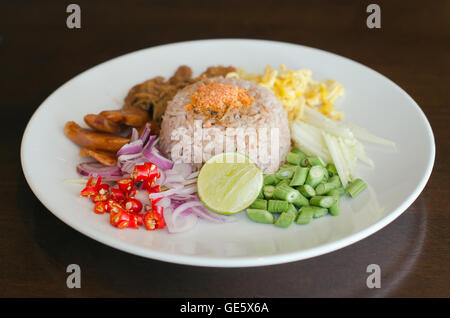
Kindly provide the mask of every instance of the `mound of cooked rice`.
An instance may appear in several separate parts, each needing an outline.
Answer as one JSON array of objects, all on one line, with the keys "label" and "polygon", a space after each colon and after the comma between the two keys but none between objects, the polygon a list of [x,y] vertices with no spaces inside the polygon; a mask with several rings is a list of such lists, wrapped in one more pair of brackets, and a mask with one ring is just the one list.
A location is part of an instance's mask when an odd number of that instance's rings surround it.
[{"label": "mound of cooked rice", "polygon": [[[213,155],[226,151],[238,151],[244,153],[253,159],[266,175],[277,171],[290,149],[290,134],[287,116],[282,106],[275,96],[266,88],[242,79],[217,77],[196,83],[186,87],[178,92],[174,98],[169,102],[163,118],[160,134],[160,149],[175,162],[187,162],[199,167]],[[235,113],[231,119],[226,122],[211,120],[201,115],[186,110],[186,106],[190,104],[192,95],[197,91],[199,84],[211,82],[211,81],[235,86],[245,89],[254,99],[249,111]],[[242,133],[244,130],[246,134],[243,139],[237,132]],[[235,128],[234,134],[229,128]]]}]

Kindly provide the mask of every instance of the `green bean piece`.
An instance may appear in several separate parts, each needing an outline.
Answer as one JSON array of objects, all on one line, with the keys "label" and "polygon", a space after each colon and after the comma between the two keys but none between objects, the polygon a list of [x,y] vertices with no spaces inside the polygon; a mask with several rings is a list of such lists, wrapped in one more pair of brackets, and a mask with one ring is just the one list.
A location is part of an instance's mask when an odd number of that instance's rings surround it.
[{"label": "green bean piece", "polygon": [[280,168],[276,174],[278,178],[283,179],[291,179],[294,173],[295,169],[296,166],[290,166],[288,167]]},{"label": "green bean piece", "polygon": [[312,219],[314,215],[314,207],[308,206],[304,206],[306,207],[302,207],[298,212],[299,212],[295,221],[297,225],[298,224],[309,224]]},{"label": "green bean piece", "polygon": [[292,148],[291,151],[292,153],[296,153],[302,155],[302,157],[306,157],[307,155],[302,151],[296,148]]},{"label": "green bean piece", "polygon": [[275,186],[271,185],[266,185],[268,186],[264,186],[263,189],[264,197],[267,199],[271,199],[273,196],[273,194],[275,190]]},{"label": "green bean piece", "polygon": [[257,199],[251,204],[250,208],[254,209],[258,209],[267,210],[267,204],[268,206],[267,200],[261,199]]},{"label": "green bean piece", "polygon": [[301,194],[307,198],[308,198],[312,197],[316,195],[315,189],[309,185],[307,184],[303,184],[305,185],[301,185],[297,188]]},{"label": "green bean piece", "polygon": [[339,187],[338,187],[332,190],[328,193],[326,194],[329,195],[336,195],[336,194],[340,196],[338,197],[344,196],[346,194],[346,190],[341,186]]},{"label": "green bean piece", "polygon": [[289,208],[289,202],[280,200],[269,200],[268,203],[268,211],[272,213],[279,213],[286,212]]},{"label": "green bean piece", "polygon": [[314,156],[310,156],[303,159],[302,160],[300,164],[303,166],[311,167],[314,166],[320,166],[325,167],[325,163],[320,157]]},{"label": "green bean piece", "polygon": [[262,187],[257,197],[257,199],[264,199],[263,189]]},{"label": "green bean piece", "polygon": [[262,223],[272,223],[274,222],[274,218],[273,214],[265,210],[257,209],[247,209],[247,214],[249,218],[255,222]]},{"label": "green bean piece", "polygon": [[357,195],[366,188],[367,184],[361,179],[360,178],[356,179],[347,185],[346,190],[347,193],[349,193],[351,197],[355,197]]},{"label": "green bean piece", "polygon": [[[327,193],[327,196],[332,196],[336,198],[337,199],[341,199],[339,198],[343,195],[341,194],[342,192],[338,189],[340,188],[335,188],[333,189]],[[343,189],[342,187],[341,189]],[[344,193],[345,195],[345,192]]]},{"label": "green bean piece", "polygon": [[314,166],[312,167],[311,167],[308,173],[308,175],[305,182],[307,184],[314,188],[321,182],[322,182],[324,175],[324,171],[322,167],[320,166]]},{"label": "green bean piece", "polygon": [[294,174],[290,183],[289,186],[297,186],[302,185],[305,183],[309,170],[309,168],[307,167],[303,167],[297,166],[294,172]]},{"label": "green bean piece", "polygon": [[342,187],[342,183],[338,175],[336,175],[331,177],[330,177],[328,181],[330,183],[332,183],[336,185],[336,189],[338,187]]},{"label": "green bean piece", "polygon": [[287,163],[283,164],[280,168],[280,169],[285,168],[290,168],[295,169],[296,165],[290,164],[291,163]]},{"label": "green bean piece", "polygon": [[336,201],[336,198],[333,196],[313,196],[309,201],[309,202],[311,205],[320,207],[324,208],[328,208],[332,206]]},{"label": "green bean piece", "polygon": [[340,213],[339,205],[340,199],[338,198],[334,204],[328,209],[331,215],[334,216],[338,216]]},{"label": "green bean piece", "polygon": [[322,182],[326,183],[327,181],[328,183],[329,177],[330,179],[329,171],[324,167],[322,167],[323,171],[323,175]]},{"label": "green bean piece", "polygon": [[314,213],[313,217],[315,218],[319,218],[327,214],[328,214],[328,210],[327,208],[315,207]]},{"label": "green bean piece", "polygon": [[284,213],[281,213],[274,223],[275,226],[286,228],[290,226],[293,222],[295,218],[295,215],[292,214],[287,212],[282,212]]},{"label": "green bean piece", "polygon": [[288,210],[287,209],[286,213],[290,213],[294,215],[296,217],[298,213],[298,211],[296,207],[292,204],[290,202]]},{"label": "green bean piece", "polygon": [[300,208],[301,207],[310,205],[309,200],[303,196],[299,191],[299,196],[291,203],[295,206]]},{"label": "green bean piece", "polygon": [[301,161],[304,157],[301,154],[297,153],[289,152],[286,157],[286,161],[290,164],[299,166]]},{"label": "green bean piece", "polygon": [[272,185],[276,184],[281,180],[274,174],[270,174],[268,175],[264,175],[264,179],[263,184],[266,185]]},{"label": "green bean piece", "polygon": [[335,183],[329,182],[325,182],[327,183],[319,183],[315,189],[316,194],[319,195],[324,195],[331,191],[332,190],[337,188],[338,187]]},{"label": "green bean piece", "polygon": [[289,185],[291,181],[291,179],[285,179],[281,180],[278,184],[277,183],[275,187],[283,186],[284,185],[289,186]]},{"label": "green bean piece", "polygon": [[274,199],[283,200],[291,203],[292,202],[298,198],[301,194],[295,189],[286,185],[275,186],[275,190],[273,195]]},{"label": "green bean piece", "polygon": [[338,175],[337,169],[336,168],[334,164],[335,163],[329,163],[326,167],[329,172],[331,175],[332,176]]}]

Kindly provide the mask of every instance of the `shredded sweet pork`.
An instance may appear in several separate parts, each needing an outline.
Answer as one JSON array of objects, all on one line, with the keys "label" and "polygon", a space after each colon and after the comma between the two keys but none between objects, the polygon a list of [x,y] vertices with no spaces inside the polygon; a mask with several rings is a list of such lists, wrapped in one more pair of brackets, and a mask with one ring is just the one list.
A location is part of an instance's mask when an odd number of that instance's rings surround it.
[{"label": "shredded sweet pork", "polygon": [[196,114],[204,115],[207,120],[221,120],[226,114],[230,114],[238,112],[246,112],[247,106],[254,102],[253,96],[249,95],[247,90],[234,85],[225,84],[216,82],[210,82],[205,84],[203,83],[198,86],[197,91],[193,94],[191,96],[190,104],[184,108],[188,111],[192,111]]}]

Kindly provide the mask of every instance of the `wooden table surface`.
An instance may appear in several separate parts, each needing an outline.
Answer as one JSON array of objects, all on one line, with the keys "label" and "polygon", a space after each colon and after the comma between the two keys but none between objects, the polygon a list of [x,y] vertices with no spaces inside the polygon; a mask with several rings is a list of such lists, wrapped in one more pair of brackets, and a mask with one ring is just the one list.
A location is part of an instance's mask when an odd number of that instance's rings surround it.
[{"label": "wooden table surface", "polygon": [[[0,182],[1,207],[0,221],[0,296],[13,297],[450,297],[449,229],[450,211],[449,171],[450,112],[449,85],[450,1],[375,1],[381,6],[381,29],[369,29],[366,25],[366,8],[370,1],[143,1],[75,1],[81,8],[81,29],[69,30],[66,23],[68,1],[11,1],[0,2],[0,105],[3,112],[1,130],[3,152],[0,158],[3,176]],[[23,176],[19,156],[21,138],[29,118],[47,96],[69,79],[92,66],[128,52],[161,44],[186,40],[230,37],[267,39],[291,42],[322,49],[351,58],[372,68],[393,80],[416,100],[429,119],[436,139],[436,160],[432,175],[423,193],[397,220],[368,238],[333,253],[302,261],[264,267],[227,269],[184,266],[141,258],[110,248],[84,236],[63,223],[47,210],[32,193]],[[74,262],[82,268],[82,288],[69,290],[66,285],[66,267]],[[366,287],[367,265],[375,263],[381,267],[381,289],[370,289]]]}]

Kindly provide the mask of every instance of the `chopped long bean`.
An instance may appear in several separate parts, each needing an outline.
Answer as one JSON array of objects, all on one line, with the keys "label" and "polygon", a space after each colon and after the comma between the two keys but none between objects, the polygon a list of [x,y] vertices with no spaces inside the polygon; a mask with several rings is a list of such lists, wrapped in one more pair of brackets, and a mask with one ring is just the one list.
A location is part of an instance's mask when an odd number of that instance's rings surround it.
[{"label": "chopped long bean", "polygon": [[280,215],[276,220],[274,223],[274,225],[279,227],[283,227],[285,228],[290,226],[293,222],[295,218],[295,215],[292,214],[287,212],[284,212],[280,214]]},{"label": "chopped long bean", "polygon": [[285,186],[289,186],[289,185],[291,181],[291,179],[284,179],[280,181],[275,187]]},{"label": "chopped long bean", "polygon": [[297,199],[301,194],[295,189],[286,185],[279,185],[281,186],[276,186],[274,193],[274,199],[282,200],[290,202],[290,203]]},{"label": "chopped long bean", "polygon": [[272,213],[280,213],[288,211],[289,207],[289,202],[280,200],[269,200],[268,203],[268,211]]},{"label": "chopped long bean", "polygon": [[338,175],[337,169],[336,168],[334,164],[333,163],[329,163],[326,167],[329,172],[332,175],[330,176],[334,176]]},{"label": "chopped long bean", "polygon": [[309,200],[303,196],[299,191],[299,196],[293,201],[291,202],[297,207],[301,207],[310,205],[309,204]]},{"label": "chopped long bean", "polygon": [[309,168],[307,167],[302,167],[298,166],[295,170],[291,181],[289,185],[292,186],[297,186],[302,185],[305,183],[309,170]]},{"label": "chopped long bean", "polygon": [[302,151],[296,148],[292,148],[291,151],[292,153],[296,153],[302,155],[304,157],[308,156]]},{"label": "chopped long bean", "polygon": [[327,182],[325,183],[319,183],[315,189],[317,195],[322,195],[326,194],[332,190],[338,187],[335,183]]},{"label": "chopped long bean", "polygon": [[314,215],[314,207],[308,206],[306,207],[302,207],[299,211],[298,215],[295,221],[297,225],[298,224],[309,224],[312,219]]},{"label": "chopped long bean", "polygon": [[257,199],[251,204],[250,208],[254,209],[258,209],[267,210],[267,204],[268,206],[267,200],[261,199]]},{"label": "chopped long bean", "polygon": [[300,165],[301,160],[304,159],[304,155],[303,157],[300,153],[289,152],[286,157],[286,161],[291,164],[294,165]]},{"label": "chopped long bean", "polygon": [[328,209],[331,215],[334,216],[338,216],[340,214],[339,203],[339,199]]},{"label": "chopped long bean", "polygon": [[317,166],[319,165],[325,167],[325,163],[320,157],[314,156],[303,158],[300,164],[303,166],[309,166],[307,167]]},{"label": "chopped long bean", "polygon": [[316,195],[315,189],[309,185],[307,184],[303,184],[305,185],[301,185],[297,188],[301,194],[307,198],[308,198],[312,197]]},{"label": "chopped long bean", "polygon": [[268,185],[263,187],[263,193],[265,198],[267,199],[271,199],[273,196],[273,194],[275,190],[275,186],[271,185]]},{"label": "chopped long bean", "polygon": [[348,184],[346,188],[346,192],[350,194],[350,196],[354,197],[357,195],[366,188],[367,185],[366,184],[363,180],[358,178],[359,179],[356,179],[349,184]]},{"label": "chopped long bean", "polygon": [[292,204],[289,204],[289,207],[287,211],[286,212],[286,213],[290,213],[294,215],[296,217],[298,215],[298,211],[296,207]]},{"label": "chopped long bean", "polygon": [[315,218],[319,218],[327,214],[328,214],[328,210],[327,208],[313,207],[315,208],[313,217]]},{"label": "chopped long bean", "polygon": [[293,175],[295,170],[295,166],[290,166],[288,167],[280,168],[276,174],[277,177],[281,179],[291,179]]},{"label": "chopped long bean", "polygon": [[262,223],[272,223],[274,222],[274,218],[273,214],[265,210],[257,209],[247,209],[247,214],[249,218],[255,222]]},{"label": "chopped long bean", "polygon": [[264,185],[271,185],[276,184],[281,180],[274,174],[270,174],[268,175],[264,175],[264,182],[263,180]]},{"label": "chopped long bean", "polygon": [[336,201],[336,198],[333,196],[315,196],[311,198],[309,202],[311,205],[320,207],[324,208],[328,208],[332,206]]},{"label": "chopped long bean", "polygon": [[322,167],[320,166],[314,166],[310,168],[306,181],[304,182],[314,188],[323,180],[324,175],[324,171]]},{"label": "chopped long bean", "polygon": [[336,175],[331,177],[330,177],[328,181],[330,183],[332,183],[336,185],[336,187],[341,187],[342,185],[342,183],[338,175]]}]

